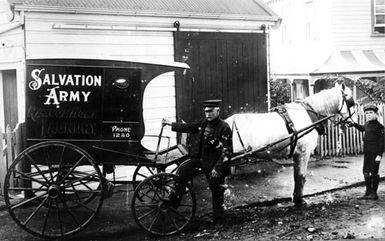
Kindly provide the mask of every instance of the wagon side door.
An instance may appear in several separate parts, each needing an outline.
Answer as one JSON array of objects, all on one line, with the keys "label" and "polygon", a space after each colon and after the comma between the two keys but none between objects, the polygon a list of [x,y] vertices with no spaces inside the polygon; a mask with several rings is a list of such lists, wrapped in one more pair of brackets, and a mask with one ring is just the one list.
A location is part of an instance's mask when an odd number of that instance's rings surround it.
[{"label": "wagon side door", "polygon": [[105,68],[105,80],[103,92],[102,117],[102,138],[104,147],[125,152],[137,154],[141,149],[140,141],[143,136],[142,104],[141,87],[141,69],[136,67],[124,67],[119,68]]}]

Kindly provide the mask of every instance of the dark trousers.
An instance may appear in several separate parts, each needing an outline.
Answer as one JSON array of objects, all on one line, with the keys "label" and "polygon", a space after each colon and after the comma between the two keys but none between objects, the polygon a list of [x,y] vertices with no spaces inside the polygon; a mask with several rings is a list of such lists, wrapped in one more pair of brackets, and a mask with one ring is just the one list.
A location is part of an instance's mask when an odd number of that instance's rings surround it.
[{"label": "dark trousers", "polygon": [[364,154],[363,173],[367,190],[366,189],[366,194],[368,194],[372,192],[376,193],[378,188],[379,182],[379,175],[378,175],[380,163],[375,161],[377,154],[366,152]]},{"label": "dark trousers", "polygon": [[226,175],[229,175],[230,171],[230,167],[223,167],[220,173],[219,177],[211,177],[211,173],[212,169],[206,169],[201,166],[203,161],[197,158],[193,158],[185,162],[181,164],[181,165],[178,169],[177,174],[180,178],[181,187],[177,187],[177,191],[178,197],[183,191],[183,186],[194,177],[200,174],[204,173],[208,182],[212,195],[213,218],[218,219],[223,218],[224,214],[224,209],[223,205],[224,201],[224,189],[223,185],[225,180]]}]

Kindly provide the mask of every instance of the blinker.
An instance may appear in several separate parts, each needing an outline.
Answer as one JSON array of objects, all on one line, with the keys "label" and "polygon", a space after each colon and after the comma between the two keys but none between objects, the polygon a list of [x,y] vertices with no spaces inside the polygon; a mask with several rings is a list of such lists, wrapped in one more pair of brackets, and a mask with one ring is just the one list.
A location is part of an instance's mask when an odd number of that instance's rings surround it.
[{"label": "blinker", "polygon": [[355,104],[355,102],[353,98],[349,98],[345,100],[346,102],[347,107],[350,108],[354,106]]}]

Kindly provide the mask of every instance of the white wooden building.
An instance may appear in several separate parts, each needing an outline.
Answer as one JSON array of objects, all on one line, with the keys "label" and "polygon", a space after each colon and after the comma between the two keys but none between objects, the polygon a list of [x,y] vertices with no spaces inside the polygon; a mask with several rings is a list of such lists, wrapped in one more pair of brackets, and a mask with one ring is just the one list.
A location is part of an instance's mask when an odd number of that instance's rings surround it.
[{"label": "white wooden building", "polygon": [[322,79],[333,76],[344,76],[356,80],[360,78],[385,76],[385,8],[384,1],[372,0],[266,0],[267,5],[277,13],[282,19],[280,27],[271,32],[271,78],[276,79],[287,79],[293,86],[293,100],[303,98],[322,87]]},{"label": "white wooden building", "polygon": [[[273,12],[260,0],[241,0],[237,1],[227,0],[188,0],[131,1],[119,0],[114,1],[102,0],[63,0],[57,1],[35,0],[9,0],[7,5],[2,4],[2,12],[6,13],[8,21],[0,25],[0,92],[2,96],[0,100],[0,127],[4,129],[5,125],[10,123],[13,128],[16,123],[25,121],[25,100],[24,89],[26,77],[25,64],[27,59],[56,58],[72,58],[130,60],[148,62],[173,62],[175,58],[175,40],[174,35],[176,31],[204,32],[241,34],[246,33],[260,33],[267,34],[265,27],[277,24],[278,16]],[[176,97],[174,73],[170,72],[153,79],[146,89],[143,103],[144,117],[146,124],[146,134],[157,134],[160,127],[160,121],[162,117],[176,118]],[[5,5],[11,9],[4,9]]]}]

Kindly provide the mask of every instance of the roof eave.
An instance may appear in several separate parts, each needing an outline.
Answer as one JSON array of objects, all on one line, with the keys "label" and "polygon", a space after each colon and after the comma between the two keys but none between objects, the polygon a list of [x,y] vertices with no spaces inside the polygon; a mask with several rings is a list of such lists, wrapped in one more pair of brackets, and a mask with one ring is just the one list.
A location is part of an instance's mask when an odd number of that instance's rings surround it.
[{"label": "roof eave", "polygon": [[185,17],[201,19],[215,19],[228,20],[251,21],[262,21],[260,22],[275,24],[279,19],[278,15],[268,16],[240,15],[218,14],[201,13],[171,12],[147,11],[130,11],[128,10],[120,11],[108,9],[90,9],[68,8],[49,7],[43,6],[35,6],[15,5],[15,11],[36,12],[62,13],[83,14],[115,15],[128,16],[128,15],[133,16],[170,17]]}]

